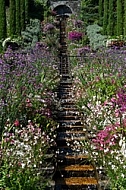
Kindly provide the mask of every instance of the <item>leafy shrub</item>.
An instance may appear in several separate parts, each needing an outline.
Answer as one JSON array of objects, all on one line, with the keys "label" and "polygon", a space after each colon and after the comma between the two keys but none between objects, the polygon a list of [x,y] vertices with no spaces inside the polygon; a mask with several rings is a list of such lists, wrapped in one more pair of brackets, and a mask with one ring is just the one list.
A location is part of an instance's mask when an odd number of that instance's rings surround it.
[{"label": "leafy shrub", "polygon": [[101,27],[96,24],[92,25],[87,26],[86,33],[87,31],[87,35],[89,39],[91,48],[95,50],[101,48],[101,47],[105,47],[106,43],[104,42],[106,42],[106,38],[108,37],[105,36],[100,34],[100,32],[102,29],[102,27]]},{"label": "leafy shrub", "polygon": [[21,34],[23,41],[25,47],[30,48],[34,46],[35,46],[35,44],[39,41],[41,29],[40,25],[40,21],[37,19],[31,19],[30,22],[30,24],[26,26],[26,27],[25,31],[22,31]]}]

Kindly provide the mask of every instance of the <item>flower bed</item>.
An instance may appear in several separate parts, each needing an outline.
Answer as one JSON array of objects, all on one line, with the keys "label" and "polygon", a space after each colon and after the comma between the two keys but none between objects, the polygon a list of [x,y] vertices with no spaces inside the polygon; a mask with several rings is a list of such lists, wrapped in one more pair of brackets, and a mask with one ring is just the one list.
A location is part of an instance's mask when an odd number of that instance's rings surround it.
[{"label": "flower bed", "polygon": [[44,44],[37,43],[35,48],[27,52],[21,51],[16,52],[9,49],[3,54],[1,54],[0,61],[0,85],[1,89],[0,94],[0,163],[1,168],[0,171],[0,189],[38,189],[42,189],[46,184],[48,180],[45,172],[41,169],[44,165],[44,169],[51,164],[46,162],[45,158],[49,148],[55,145],[55,129],[57,124],[53,121],[52,116],[52,110],[54,95],[53,91],[58,81],[58,77],[57,66],[51,55]]},{"label": "flower bed", "polygon": [[76,66],[75,70],[76,72],[76,81],[75,86],[78,86],[78,89],[76,93],[77,103],[78,107],[83,115],[83,123],[87,130],[90,134],[87,139],[84,143],[84,147],[87,147],[86,150],[90,155],[96,165],[96,168],[98,168],[100,178],[103,178],[102,173],[103,168],[106,173],[107,179],[110,185],[110,189],[126,189],[126,136],[125,138],[126,132],[126,80],[125,75],[126,71],[125,62],[125,51],[119,56],[111,51],[111,53],[107,54],[103,51],[94,54],[94,58],[90,57]]}]

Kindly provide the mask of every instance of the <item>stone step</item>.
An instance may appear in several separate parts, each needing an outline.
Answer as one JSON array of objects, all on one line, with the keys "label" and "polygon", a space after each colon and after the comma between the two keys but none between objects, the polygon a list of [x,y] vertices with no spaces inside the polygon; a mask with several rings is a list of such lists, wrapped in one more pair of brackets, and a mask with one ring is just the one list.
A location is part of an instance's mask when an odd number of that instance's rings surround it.
[{"label": "stone step", "polygon": [[83,131],[78,131],[80,130],[76,131],[70,131],[58,132],[57,134],[57,138],[80,138],[78,137],[82,138],[85,137],[85,132]]},{"label": "stone step", "polygon": [[86,154],[84,155],[85,154],[81,154],[79,155],[63,155],[65,156],[61,155],[57,155],[57,163],[61,164],[59,165],[63,165],[67,164],[65,165],[72,164],[70,165],[74,164],[78,164],[80,165],[87,164],[91,164],[91,160],[89,158]]},{"label": "stone step", "polygon": [[95,175],[95,171],[93,170],[88,170],[84,169],[86,170],[81,170],[81,168],[80,166],[80,170],[63,170],[57,169],[55,176],[56,174],[58,178],[61,177],[66,177],[64,178],[69,177],[94,177]]},{"label": "stone step", "polygon": [[70,165],[66,166],[58,167],[58,170],[63,171],[80,171],[78,172],[83,171],[83,172],[86,171],[90,171],[88,170],[93,171],[94,169],[95,168],[91,165],[85,165],[73,164],[75,165]]},{"label": "stone step", "polygon": [[72,110],[67,110],[69,111],[65,110],[67,111],[64,110],[62,112],[61,110],[59,114],[58,112],[58,118],[63,117],[68,117],[68,118],[72,116],[79,116],[80,118],[80,114],[79,111],[74,110],[76,111]]},{"label": "stone step", "polygon": [[56,122],[63,124],[61,125],[67,125],[65,124],[70,125],[81,125],[81,120],[79,119],[75,119],[71,120],[67,119],[60,119]]},{"label": "stone step", "polygon": [[70,177],[68,178],[64,178],[58,179],[56,180],[56,184],[66,185],[71,186],[75,186],[90,185],[97,185],[98,184],[97,180],[93,177]]},{"label": "stone step", "polygon": [[67,93],[74,94],[72,92],[72,88],[68,88],[64,87],[65,88],[60,88],[56,91],[60,94],[69,94]]},{"label": "stone step", "polygon": [[60,101],[60,103],[74,103],[75,105],[75,102],[73,98],[64,98],[63,100],[63,97]]},{"label": "stone step", "polygon": [[59,103],[62,105],[66,104],[70,105],[71,104],[75,106],[76,103],[75,102],[73,97],[71,98],[72,97],[68,98],[70,97],[66,98],[62,98],[62,100],[59,100]]},{"label": "stone step", "polygon": [[78,111],[77,107],[76,106],[74,107],[63,107],[62,110],[65,111],[69,111],[67,112],[72,111]]},{"label": "stone step", "polygon": [[84,141],[85,140],[85,136],[78,136],[80,137],[72,136],[65,136],[67,137],[61,136],[57,136],[59,137],[55,140],[58,141],[63,141],[67,142],[78,141],[79,142],[80,141]]},{"label": "stone step", "polygon": [[65,81],[61,81],[59,85],[60,90],[62,88],[68,88],[66,87],[71,88],[73,87],[72,82]]},{"label": "stone step", "polygon": [[59,131],[64,132],[67,130],[76,131],[80,131],[81,130],[85,132],[86,132],[86,130],[83,125],[79,124],[78,126],[78,124],[74,125],[69,124],[69,125],[65,123],[62,124],[61,122],[58,129],[57,127],[57,132],[61,132]]},{"label": "stone step", "polygon": [[67,145],[61,145],[61,144],[57,146],[56,154],[59,155],[65,156],[65,155],[69,156],[67,155],[71,156],[77,154],[75,155],[85,154],[86,151],[85,148],[80,145],[79,145],[76,147],[75,145],[71,146],[73,145],[69,145],[65,144]]},{"label": "stone step", "polygon": [[63,155],[65,156],[61,155],[58,155],[59,158],[64,159],[74,160],[83,159],[89,159],[89,157],[86,153],[85,155],[83,154],[78,154],[80,155],[74,154],[76,155]]},{"label": "stone step", "polygon": [[76,120],[80,120],[82,118],[78,115],[59,115],[57,119],[57,123],[59,119],[60,120],[65,120],[63,121],[67,120],[71,120],[69,121],[73,120],[71,121]]},{"label": "stone step", "polygon": [[64,136],[68,136],[75,135],[76,136],[77,135],[81,136],[79,135],[84,135],[85,133],[85,131],[81,130],[75,131],[77,130],[72,131],[74,130],[69,130],[71,131],[67,130],[64,132],[58,132],[58,135]]},{"label": "stone step", "polygon": [[60,81],[59,87],[60,86],[66,86],[67,85],[72,86],[73,82],[72,79],[71,80],[63,81],[64,80]]},{"label": "stone step", "polygon": [[68,103],[66,104],[61,104],[61,108],[62,110],[65,109],[63,110],[67,109],[68,111],[68,109],[73,110],[71,109],[75,110],[76,108],[75,104],[71,104],[73,103],[69,104]]}]

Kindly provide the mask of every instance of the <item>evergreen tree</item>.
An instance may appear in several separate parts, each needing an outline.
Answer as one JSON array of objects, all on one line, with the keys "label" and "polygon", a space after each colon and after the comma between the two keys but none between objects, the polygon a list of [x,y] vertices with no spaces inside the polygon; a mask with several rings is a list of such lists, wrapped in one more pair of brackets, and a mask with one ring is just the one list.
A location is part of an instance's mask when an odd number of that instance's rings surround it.
[{"label": "evergreen tree", "polygon": [[123,1],[121,0],[117,0],[117,34],[118,36],[123,35]]},{"label": "evergreen tree", "polygon": [[114,0],[109,0],[109,9],[108,22],[108,27],[107,34],[111,36],[114,35],[114,27],[115,23],[114,16],[114,7],[115,3],[114,5]]},{"label": "evergreen tree", "polygon": [[26,23],[29,23],[29,0],[25,0],[25,19]]},{"label": "evergreen tree", "polygon": [[21,31],[20,17],[20,0],[16,0],[16,34],[19,35],[20,35]]},{"label": "evergreen tree", "polygon": [[108,0],[104,0],[104,6],[103,19],[103,31],[106,36],[107,33],[108,19]]},{"label": "evergreen tree", "polygon": [[10,27],[9,33],[11,37],[15,35],[16,33],[16,18],[15,20],[16,16],[16,8],[15,4],[16,6],[15,0],[10,0],[10,9],[9,13],[10,15],[10,19],[9,23]]},{"label": "evergreen tree", "polygon": [[24,31],[25,29],[25,0],[20,0],[20,17],[21,27],[21,31]]},{"label": "evergreen tree", "polygon": [[99,0],[99,11],[98,9],[99,13],[99,25],[103,25],[103,0]]},{"label": "evergreen tree", "polygon": [[124,37],[126,41],[126,1],[124,0]]},{"label": "evergreen tree", "polygon": [[98,1],[100,0],[89,0],[85,1],[87,0],[82,0],[81,3],[81,18],[87,25],[90,24],[95,23],[93,22],[98,21]]},{"label": "evergreen tree", "polygon": [[6,11],[5,4],[5,0],[0,0],[0,40],[3,39],[7,38],[6,37]]}]

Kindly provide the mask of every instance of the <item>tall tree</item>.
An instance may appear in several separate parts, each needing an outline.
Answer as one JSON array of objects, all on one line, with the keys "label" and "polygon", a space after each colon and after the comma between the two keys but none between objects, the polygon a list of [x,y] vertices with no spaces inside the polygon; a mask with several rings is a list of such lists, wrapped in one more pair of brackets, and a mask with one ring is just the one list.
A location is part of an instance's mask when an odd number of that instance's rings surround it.
[{"label": "tall tree", "polygon": [[16,34],[19,35],[20,35],[21,31],[21,27],[20,18],[20,0],[16,0]]},{"label": "tall tree", "polygon": [[84,22],[88,25],[89,24],[91,24],[98,20],[98,15],[99,17],[98,12],[98,1],[100,0],[82,0],[81,3],[81,17]]},{"label": "tall tree", "polygon": [[118,36],[123,35],[123,0],[117,0],[117,34]]},{"label": "tall tree", "polygon": [[107,33],[108,19],[108,0],[104,0],[104,7],[103,20],[103,29],[105,36]]},{"label": "tall tree", "polygon": [[27,24],[29,21],[29,0],[25,0],[25,20]]},{"label": "tall tree", "polygon": [[99,11],[98,9],[99,13],[99,24],[102,25],[103,25],[103,0],[99,0]]},{"label": "tall tree", "polygon": [[20,17],[21,25],[21,29],[22,31],[25,30],[25,0],[20,0]]},{"label": "tall tree", "polygon": [[114,11],[115,13],[114,9],[115,3],[114,5],[114,0],[109,0],[109,10],[108,21],[108,25],[107,34],[111,36],[114,35],[114,27],[115,23],[114,16]]},{"label": "tall tree", "polygon": [[124,37],[126,41],[126,1],[124,0]]},{"label": "tall tree", "polygon": [[10,0],[10,9],[9,13],[10,15],[10,19],[9,23],[10,27],[9,33],[11,37],[15,35],[16,33],[16,5],[15,0]]},{"label": "tall tree", "polygon": [[0,0],[0,40],[6,38],[6,13],[5,0]]}]

